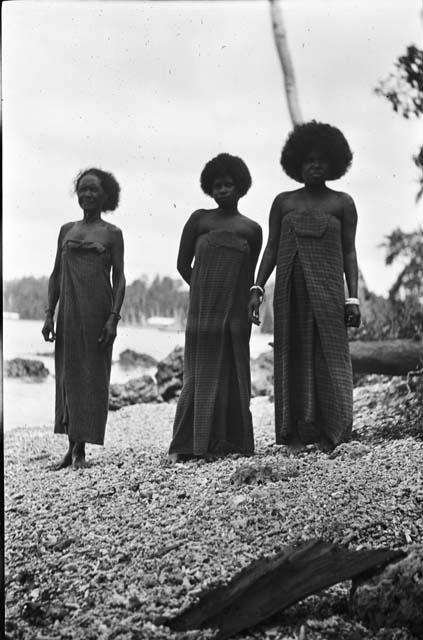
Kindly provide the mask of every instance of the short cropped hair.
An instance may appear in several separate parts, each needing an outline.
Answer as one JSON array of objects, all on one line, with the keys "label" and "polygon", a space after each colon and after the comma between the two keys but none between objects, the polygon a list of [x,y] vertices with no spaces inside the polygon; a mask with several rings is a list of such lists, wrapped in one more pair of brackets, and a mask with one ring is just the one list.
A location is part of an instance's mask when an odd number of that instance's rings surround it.
[{"label": "short cropped hair", "polygon": [[212,196],[213,184],[216,178],[225,176],[227,175],[231,177],[240,195],[243,196],[247,193],[252,183],[251,175],[247,166],[243,160],[237,156],[233,156],[227,153],[222,153],[207,162],[201,174],[200,180],[201,188],[207,195]]},{"label": "short cropped hair", "polygon": [[313,120],[304,124],[296,125],[288,137],[283,148],[280,161],[283,169],[288,176],[299,182],[303,182],[302,173],[303,162],[308,154],[312,151],[316,151],[324,157],[329,164],[328,180],[335,180],[343,176],[348,170],[351,164],[353,155],[345,137],[339,128]]},{"label": "short cropped hair", "polygon": [[107,196],[106,201],[101,211],[114,211],[117,207],[119,203],[120,193],[120,186],[113,174],[94,167],[86,169],[79,172],[74,181],[74,191],[77,192],[81,179],[88,174],[94,175],[99,178],[101,185]]}]

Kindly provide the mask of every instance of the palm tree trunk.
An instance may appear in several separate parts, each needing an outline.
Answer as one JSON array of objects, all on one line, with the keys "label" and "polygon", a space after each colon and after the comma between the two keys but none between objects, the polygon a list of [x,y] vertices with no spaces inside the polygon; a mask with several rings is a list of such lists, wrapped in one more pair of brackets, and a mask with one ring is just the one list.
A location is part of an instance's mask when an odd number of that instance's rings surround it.
[{"label": "palm tree trunk", "polygon": [[287,37],[280,0],[269,0],[274,38],[284,78],[285,90],[290,117],[294,126],[303,122],[303,119],[299,103],[294,70],[292,60],[288,46]]}]

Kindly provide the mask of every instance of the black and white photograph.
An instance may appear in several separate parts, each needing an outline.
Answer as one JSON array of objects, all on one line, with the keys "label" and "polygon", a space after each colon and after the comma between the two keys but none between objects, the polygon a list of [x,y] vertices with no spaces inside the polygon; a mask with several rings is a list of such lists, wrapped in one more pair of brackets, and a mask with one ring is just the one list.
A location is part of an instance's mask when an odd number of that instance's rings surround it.
[{"label": "black and white photograph", "polygon": [[423,640],[423,7],[420,0],[10,0],[2,3],[3,283],[4,639],[9,640]]}]

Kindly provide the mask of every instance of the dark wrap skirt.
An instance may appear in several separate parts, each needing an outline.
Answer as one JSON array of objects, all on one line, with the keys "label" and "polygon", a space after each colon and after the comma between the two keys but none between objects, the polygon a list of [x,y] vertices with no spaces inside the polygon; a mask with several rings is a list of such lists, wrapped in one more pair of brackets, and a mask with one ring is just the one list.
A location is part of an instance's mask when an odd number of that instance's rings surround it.
[{"label": "dark wrap skirt", "polygon": [[231,232],[221,231],[212,231],[201,236],[197,242],[190,289],[190,298],[185,343],[183,388],[178,402],[169,452],[192,455],[239,453],[250,454],[254,451],[252,420],[250,410],[250,361],[249,350],[250,326],[248,315],[249,288],[252,280],[249,243]]},{"label": "dark wrap skirt", "polygon": [[108,411],[108,399],[112,352],[112,348],[104,349],[98,340],[112,308],[112,290],[110,280],[111,258],[108,250],[101,243],[65,240],[62,249],[59,310],[57,320],[55,354],[56,386],[55,433],[66,433],[73,442],[83,442],[102,445],[104,441],[105,430]]},{"label": "dark wrap skirt", "polygon": [[278,253],[274,300],[275,412],[276,443],[287,444],[298,440],[304,443],[320,442],[334,446],[350,437],[352,425],[353,391],[351,363],[344,317],[344,298],[343,259],[340,221],[332,215],[321,212],[312,211],[304,213],[290,212],[282,219],[280,242]]}]

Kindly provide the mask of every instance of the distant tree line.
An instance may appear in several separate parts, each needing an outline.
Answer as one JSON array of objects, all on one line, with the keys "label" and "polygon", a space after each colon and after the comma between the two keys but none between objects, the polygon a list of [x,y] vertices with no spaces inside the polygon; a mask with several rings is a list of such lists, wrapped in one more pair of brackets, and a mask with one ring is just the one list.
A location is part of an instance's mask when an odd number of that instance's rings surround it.
[{"label": "distant tree line", "polygon": [[[167,276],[161,277],[157,275],[150,283],[145,275],[127,285],[125,299],[121,313],[123,321],[129,323],[144,324],[148,318],[153,316],[174,317],[182,324],[185,322],[188,303],[189,292],[182,288],[182,280],[171,278]],[[3,290],[3,311],[18,312],[21,319],[43,319],[47,302],[48,278],[43,276],[39,278],[31,277],[26,277],[5,282]]]},{"label": "distant tree line", "polygon": [[18,312],[21,319],[40,319],[44,318],[45,309],[47,305],[48,278],[45,276],[38,278],[30,276],[5,282],[3,288],[3,311]]},{"label": "distant tree line", "polygon": [[134,324],[144,324],[149,317],[158,316],[176,318],[180,324],[184,324],[186,318],[189,296],[189,292],[182,288],[183,283],[181,279],[176,279],[166,276],[160,277],[158,274],[149,285],[148,278],[143,277],[127,285],[125,298],[121,313],[124,322]]}]

